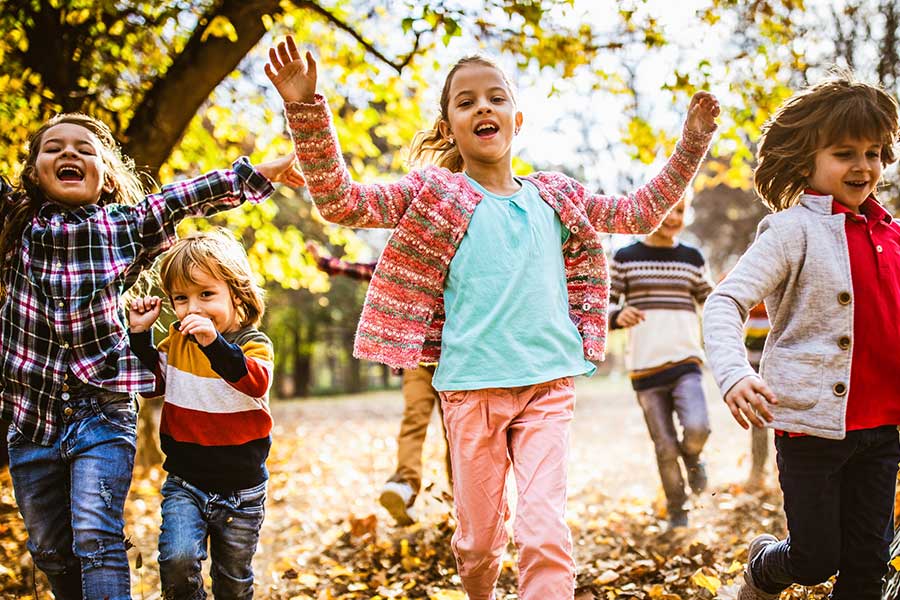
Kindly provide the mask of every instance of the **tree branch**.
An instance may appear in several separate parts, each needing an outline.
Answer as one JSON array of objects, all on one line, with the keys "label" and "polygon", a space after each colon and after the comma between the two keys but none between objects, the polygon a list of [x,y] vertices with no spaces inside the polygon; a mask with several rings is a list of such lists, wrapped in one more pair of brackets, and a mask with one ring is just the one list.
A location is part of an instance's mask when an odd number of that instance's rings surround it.
[{"label": "tree branch", "polygon": [[401,73],[403,68],[408,65],[418,49],[420,34],[416,34],[415,44],[412,52],[405,56],[403,60],[398,62],[390,59],[364,38],[357,30],[328,11],[317,3],[310,0],[297,0],[292,3],[299,8],[307,9],[318,14],[334,25],[339,29],[347,33],[357,41],[368,52],[392,68],[399,74]]},{"label": "tree branch", "polygon": [[238,38],[235,42],[214,36],[203,40],[204,26],[198,26],[172,65],[153,85],[135,109],[134,117],[125,133],[124,147],[139,165],[147,165],[154,177],[177,143],[199,108],[221,81],[234,70],[243,58],[259,41],[266,32],[261,16],[281,13],[279,0],[225,0],[205,14],[205,22],[209,23],[217,16],[226,18],[234,25]]}]

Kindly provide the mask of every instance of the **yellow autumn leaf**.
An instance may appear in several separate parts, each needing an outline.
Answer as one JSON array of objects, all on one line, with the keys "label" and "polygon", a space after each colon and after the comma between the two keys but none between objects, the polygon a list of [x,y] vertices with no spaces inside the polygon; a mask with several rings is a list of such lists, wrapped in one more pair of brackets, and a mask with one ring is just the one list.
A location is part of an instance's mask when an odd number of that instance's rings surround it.
[{"label": "yellow autumn leaf", "polygon": [[453,590],[438,590],[429,594],[429,600],[465,600],[466,596],[464,592]]},{"label": "yellow autumn leaf", "polygon": [[703,588],[713,593],[717,593],[722,584],[720,580],[714,575],[709,575],[703,572],[702,568],[696,571],[691,577],[691,582],[698,586]]},{"label": "yellow autumn leaf", "polygon": [[232,42],[236,42],[238,38],[236,30],[234,26],[228,18],[221,15],[217,15],[212,20],[202,34],[201,41],[205,42],[209,36],[218,37],[224,37]]},{"label": "yellow autumn leaf", "polygon": [[897,556],[892,559],[889,564],[897,571],[900,571],[900,556]]}]

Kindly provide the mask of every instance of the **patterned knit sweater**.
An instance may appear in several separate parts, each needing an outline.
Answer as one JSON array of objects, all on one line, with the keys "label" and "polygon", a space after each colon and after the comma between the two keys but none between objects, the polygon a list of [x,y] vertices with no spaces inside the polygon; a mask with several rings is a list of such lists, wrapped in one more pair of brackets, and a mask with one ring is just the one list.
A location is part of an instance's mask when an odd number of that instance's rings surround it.
[{"label": "patterned knit sweater", "polygon": [[[394,228],[368,289],[357,332],[353,355],[397,367],[413,368],[420,362],[438,361],[443,320],[443,289],[449,266],[482,195],[467,184],[465,175],[434,166],[417,170],[390,184],[360,184],[353,181],[345,165],[325,98],[317,94],[314,104],[288,103],[285,108],[296,151],[314,201],[325,220],[352,227]],[[560,173],[538,173],[524,178],[535,184],[543,200],[553,208],[570,234],[561,251],[565,262],[570,316],[582,336],[586,359],[603,360],[607,326],[608,274],[601,233],[650,233],[682,196],[706,152],[711,136],[687,130],[660,174],[629,196],[594,195],[577,182]]]},{"label": "patterned knit sweater", "polygon": [[[644,389],[670,383],[686,372],[698,371],[704,357],[698,311],[712,290],[712,283],[708,275],[705,260],[699,249],[681,242],[673,247],[657,247],[637,242],[616,252],[610,265],[611,279],[611,303],[614,307],[620,303],[642,310],[646,320],[630,328],[626,362],[635,389]],[[613,308],[610,313],[611,328],[616,328],[616,319],[621,309]]]},{"label": "patterned knit sweater", "polygon": [[270,448],[272,422],[268,401],[273,363],[272,344],[266,336],[251,326],[219,336],[210,346],[202,347],[177,331],[178,322],[170,325],[169,334],[154,350],[151,332],[130,334],[132,349],[157,375],[156,395],[165,395],[160,425],[160,443],[166,457],[164,469],[207,492],[228,493],[258,485],[268,478],[265,462]]}]

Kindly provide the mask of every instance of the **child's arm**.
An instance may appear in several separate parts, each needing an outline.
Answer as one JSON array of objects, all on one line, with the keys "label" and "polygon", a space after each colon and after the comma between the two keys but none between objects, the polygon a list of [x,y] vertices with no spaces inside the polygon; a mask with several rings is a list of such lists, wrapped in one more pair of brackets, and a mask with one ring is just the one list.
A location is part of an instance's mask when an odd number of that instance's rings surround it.
[{"label": "child's arm", "polygon": [[644,312],[634,307],[625,305],[620,307],[620,302],[626,301],[627,295],[627,280],[623,273],[619,262],[615,255],[610,263],[610,299],[609,303],[610,309],[609,319],[610,329],[629,328],[638,324],[645,319]]},{"label": "child's arm", "polygon": [[307,188],[323,217],[329,221],[352,227],[394,228],[424,183],[421,172],[413,172],[391,184],[361,184],[354,182],[345,164],[332,122],[331,113],[324,98],[315,93],[317,76],[316,62],[308,51],[305,60],[301,58],[293,38],[289,36],[268,52],[270,60],[264,70],[284,100],[287,120],[300,164],[307,181]]},{"label": "child's arm", "polygon": [[328,256],[322,256],[319,252],[317,247],[314,243],[310,242],[305,246],[316,262],[317,268],[330,276],[339,275],[343,275],[353,279],[367,281],[371,280],[377,263],[356,263],[343,260]]},{"label": "child's arm", "polygon": [[132,351],[139,359],[145,368],[153,372],[156,378],[156,387],[152,392],[147,394],[148,397],[156,397],[165,394],[165,381],[160,358],[160,353],[153,343],[152,327],[160,315],[162,303],[160,298],[153,296],[134,299],[128,309],[129,331],[129,345]]},{"label": "child's arm", "polygon": [[790,267],[777,232],[769,227],[764,218],[756,240],[725,279],[718,285],[706,301],[703,316],[704,339],[708,361],[727,404],[737,422],[744,428],[748,427],[747,420],[759,427],[765,426],[760,416],[768,422],[773,419],[767,404],[777,404],[777,399],[767,384],[755,372],[748,361],[744,341],[744,326],[751,308],[770,295],[790,277]]},{"label": "child's arm", "polygon": [[659,225],[671,209],[683,196],[687,187],[694,177],[705,155],[716,127],[715,119],[719,112],[718,101],[708,92],[698,92],[691,100],[681,139],[676,145],[675,150],[659,174],[646,184],[627,196],[609,196],[592,194],[580,185],[576,185],[575,194],[583,202],[591,224],[599,230],[614,233],[649,233]]},{"label": "child's arm", "polygon": [[209,319],[195,315],[188,315],[181,323],[180,332],[184,335],[193,335],[202,351],[210,361],[211,369],[237,390],[253,398],[263,398],[268,391],[271,379],[269,366],[272,362],[270,345],[261,333],[258,340],[240,345],[226,341],[222,335],[218,333]]},{"label": "child's arm", "polygon": [[129,211],[129,215],[134,257],[128,271],[132,278],[151,265],[156,256],[171,246],[177,238],[176,227],[185,217],[206,216],[237,207],[245,202],[258,203],[269,197],[274,191],[272,184],[259,169],[286,180],[290,178],[284,164],[292,164],[292,157],[288,156],[261,164],[257,170],[243,157],[233,162],[232,169],[212,171],[193,179],[164,185],[159,193],[148,195],[144,201],[133,207],[119,207],[124,211]]}]

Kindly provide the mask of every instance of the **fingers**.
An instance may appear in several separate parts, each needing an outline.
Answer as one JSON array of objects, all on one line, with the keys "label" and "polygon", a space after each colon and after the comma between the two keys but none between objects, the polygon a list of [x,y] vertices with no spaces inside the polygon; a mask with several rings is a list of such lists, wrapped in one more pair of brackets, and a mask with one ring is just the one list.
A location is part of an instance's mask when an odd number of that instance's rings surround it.
[{"label": "fingers", "polygon": [[[269,70],[269,65],[270,63],[272,68],[274,73],[276,73],[282,69],[284,65],[280,59],[278,53],[275,48],[270,47],[269,52],[269,64],[266,65],[268,74]],[[283,44],[283,42],[279,44],[279,46]]]},{"label": "fingers", "polygon": [[151,296],[149,297],[142,297],[134,299],[131,304],[130,309],[141,314],[154,310],[160,303],[160,298],[155,296]]},{"label": "fingers", "polygon": [[307,50],[306,54],[307,66],[307,75],[312,79],[317,79],[317,64],[311,52]]},{"label": "fingers", "polygon": [[[287,49],[288,54],[291,60],[300,60],[300,55],[295,42],[294,38],[289,34],[286,39]],[[309,55],[308,51],[306,55]]]},{"label": "fingers", "polygon": [[[283,41],[277,45],[277,56],[280,61],[282,65],[292,62],[292,58],[290,52],[286,43]],[[296,46],[294,50],[296,54]],[[292,38],[287,38],[292,41]]]}]

